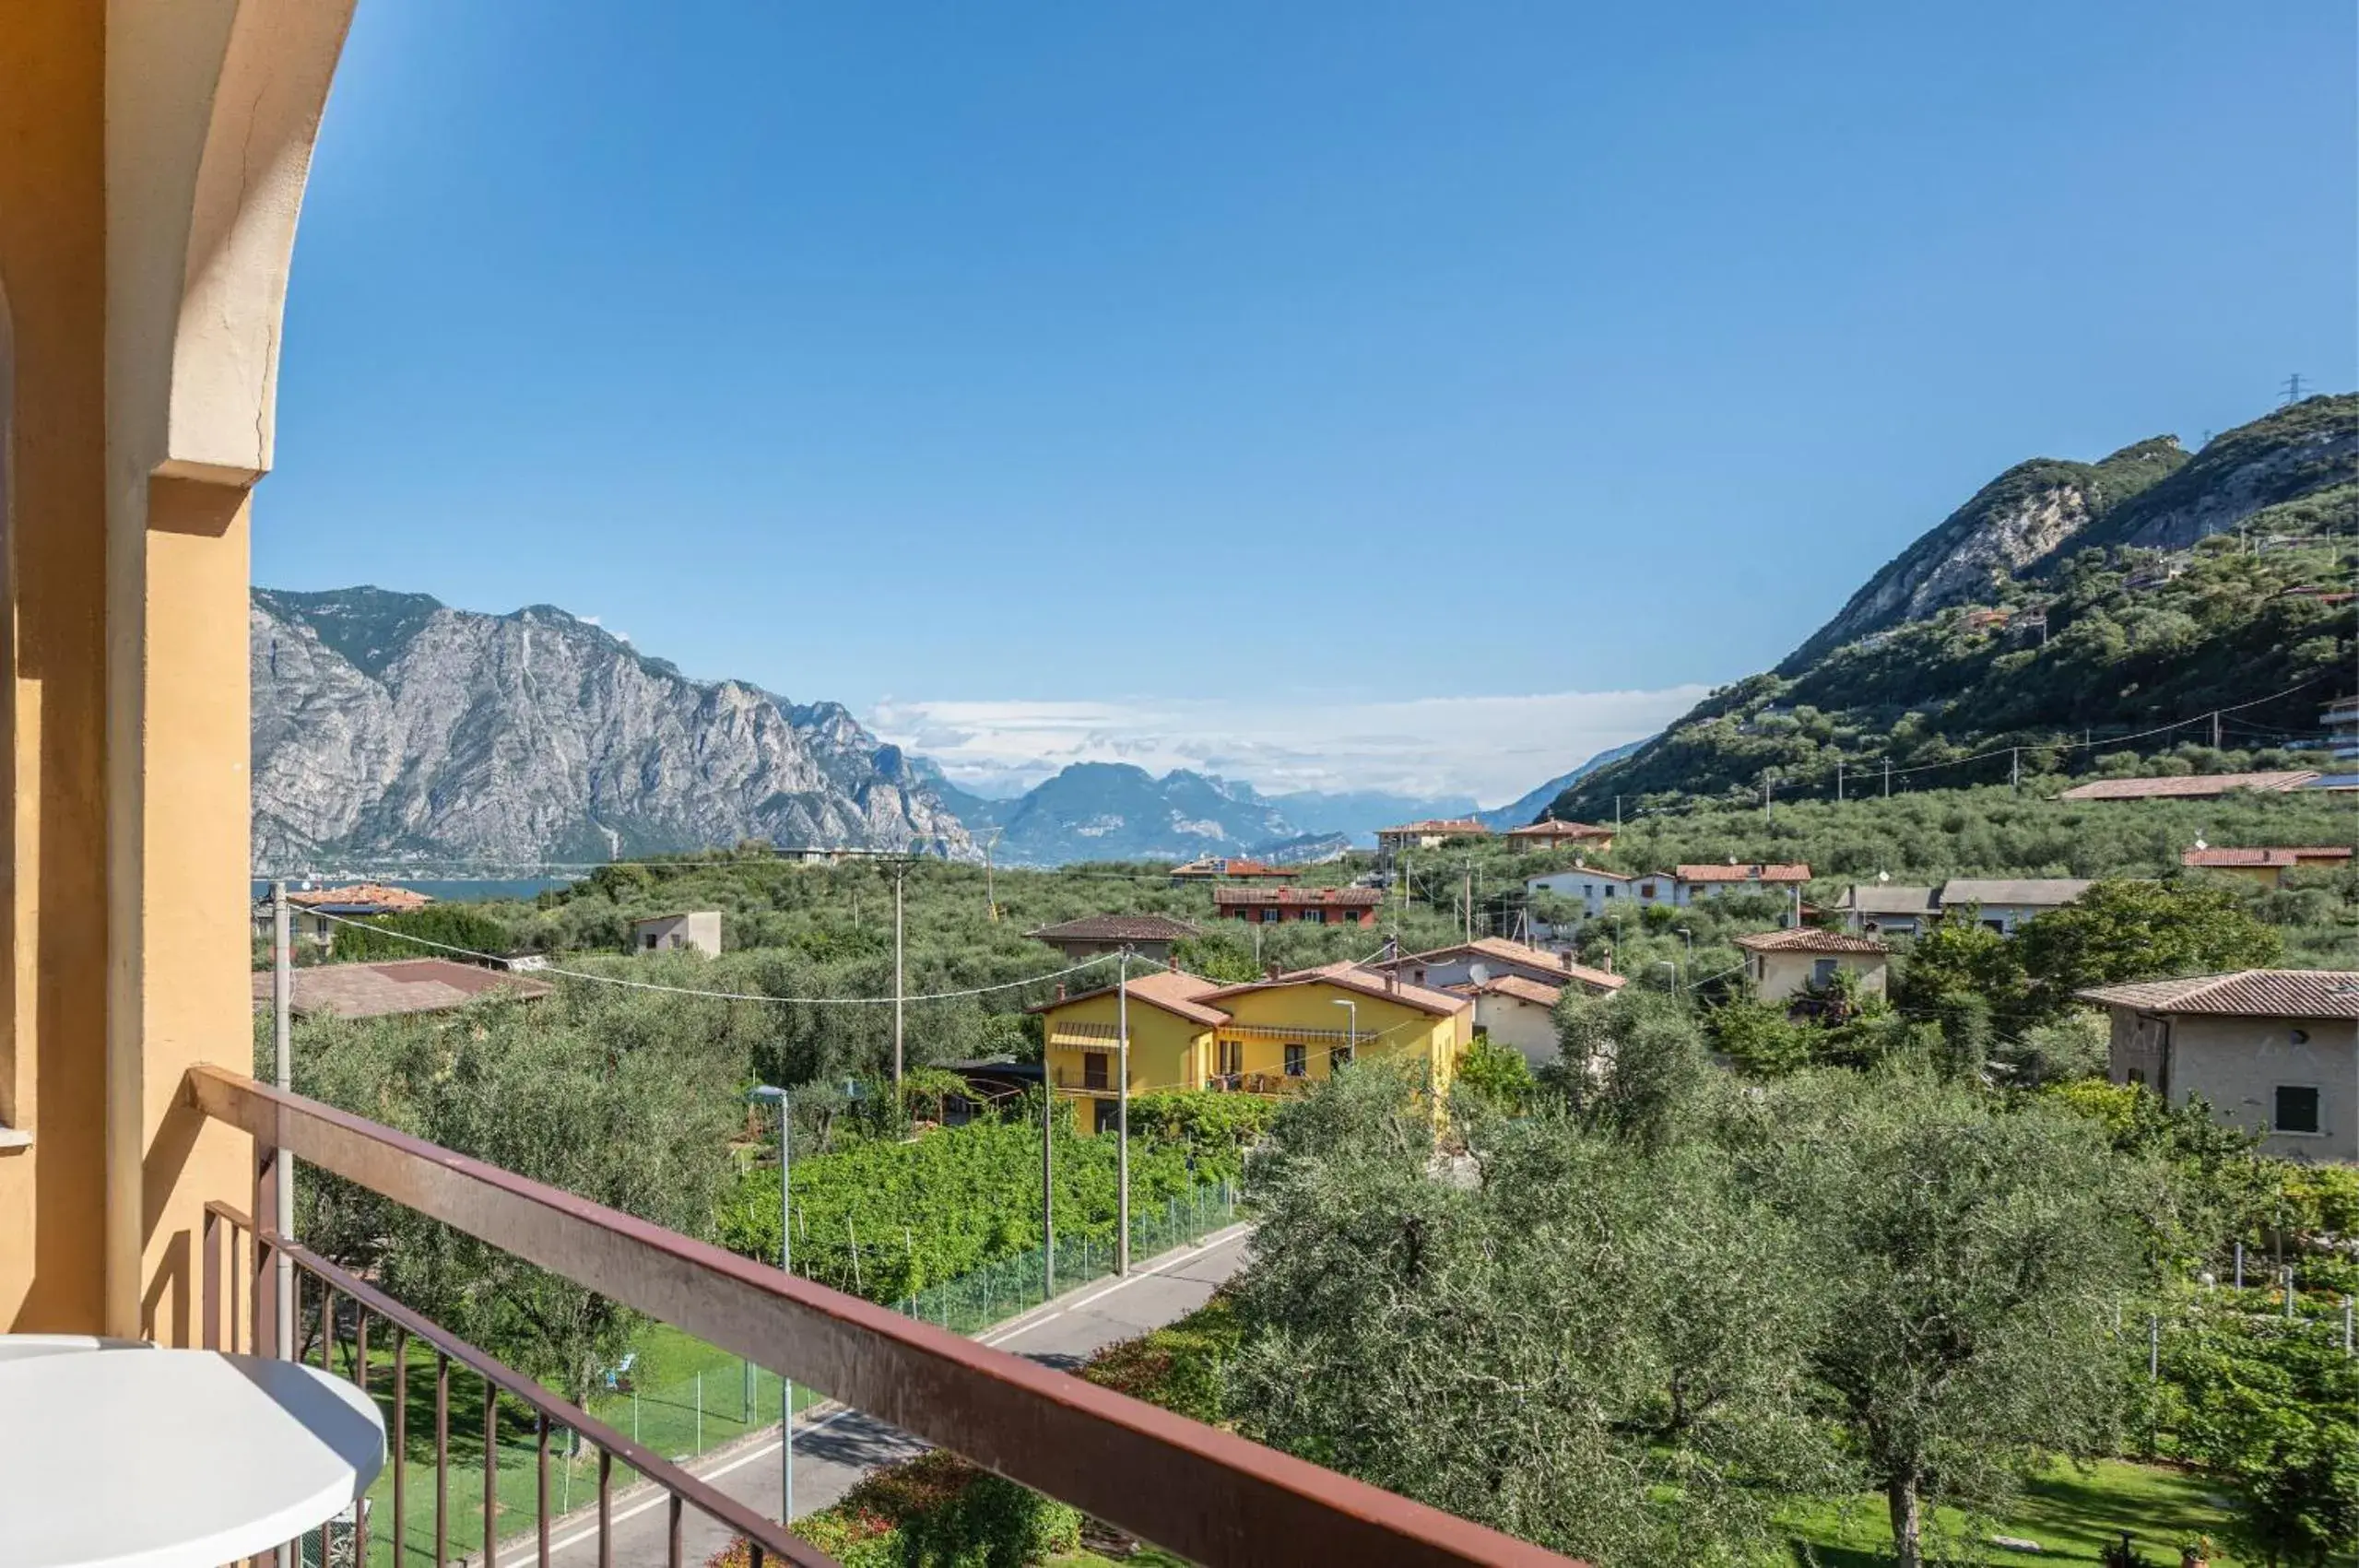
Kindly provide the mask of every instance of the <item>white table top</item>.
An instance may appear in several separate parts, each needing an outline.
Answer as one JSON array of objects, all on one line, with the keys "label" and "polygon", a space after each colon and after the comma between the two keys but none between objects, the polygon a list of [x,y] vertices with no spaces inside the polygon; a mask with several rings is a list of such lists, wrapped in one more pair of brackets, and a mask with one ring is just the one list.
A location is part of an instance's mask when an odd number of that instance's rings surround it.
[{"label": "white table top", "polygon": [[384,1462],[384,1432],[376,1406],[348,1382],[293,1362],[195,1350],[92,1348],[81,1351],[0,1359],[0,1568],[213,1568],[289,1540],[345,1509],[369,1486]]}]

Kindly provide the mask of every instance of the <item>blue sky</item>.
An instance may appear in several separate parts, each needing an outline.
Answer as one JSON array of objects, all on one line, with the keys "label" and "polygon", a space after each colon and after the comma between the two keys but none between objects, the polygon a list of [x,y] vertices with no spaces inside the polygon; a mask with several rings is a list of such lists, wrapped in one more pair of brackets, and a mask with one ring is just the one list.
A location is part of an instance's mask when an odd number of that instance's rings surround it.
[{"label": "blue sky", "polygon": [[837,6],[363,0],[320,144],[289,292],[277,470],[257,498],[255,581],[304,589],[372,582],[489,611],[545,601],[592,616],[697,675],[743,677],[800,700],[834,698],[979,781],[1088,755],[1225,768],[1265,783],[1465,789],[1498,801],[1788,651],[1877,567],[2006,465],[2034,454],[2090,457],[2164,430],[2195,440],[2260,414],[2290,371],[2333,390],[2359,383],[2353,11],[2341,3],[1611,7],[1540,5]]}]

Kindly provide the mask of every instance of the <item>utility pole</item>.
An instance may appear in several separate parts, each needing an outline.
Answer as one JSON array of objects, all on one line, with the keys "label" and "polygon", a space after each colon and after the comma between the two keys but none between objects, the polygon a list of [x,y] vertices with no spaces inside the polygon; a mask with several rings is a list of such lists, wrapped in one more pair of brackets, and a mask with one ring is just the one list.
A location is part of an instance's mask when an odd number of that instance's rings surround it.
[{"label": "utility pole", "polygon": [[915,862],[914,857],[904,855],[892,857],[889,862],[893,878],[894,989],[893,1005],[893,1086],[896,1114],[902,1109],[902,1084],[904,1066],[904,961],[905,957],[903,892],[903,879]]},{"label": "utility pole", "polygon": [[1128,1068],[1127,992],[1126,969],[1130,949],[1126,945],[1118,956],[1117,1036],[1117,1137],[1118,1231],[1116,1247],[1116,1275],[1127,1276],[1130,1265],[1130,1191],[1127,1138]]},{"label": "utility pole", "polygon": [[1890,759],[1886,757],[1882,762],[1882,794],[1885,798],[1889,798],[1890,792],[1891,766]]},{"label": "utility pole", "polygon": [[1618,834],[1622,827],[1622,796],[1618,794],[1614,796],[1615,815],[1615,827]]},{"label": "utility pole", "polygon": [[2222,746],[2222,713],[2215,710],[2211,715],[2211,745],[2213,749],[2220,749]]},{"label": "utility pole", "polygon": [[[754,1102],[774,1101],[778,1108],[781,1154],[781,1224],[780,1269],[791,1277],[791,1108],[789,1090],[765,1084],[758,1086],[748,1096]],[[781,1373],[782,1524],[793,1520],[793,1460],[794,1383],[791,1377]]]},{"label": "utility pole", "polygon": [[1765,826],[1772,820],[1772,772],[1764,769],[1762,779],[1763,814]]},{"label": "utility pole", "polygon": [[2020,793],[2020,747],[2011,747],[2011,788]]},{"label": "utility pole", "polygon": [[1836,797],[1839,804],[1844,800],[1844,761],[1839,758],[1836,763]]},{"label": "utility pole", "polygon": [[2282,399],[2284,404],[2289,405],[2300,401],[2303,376],[2298,371],[2291,374],[2285,382]]},{"label": "utility pole", "polygon": [[1465,939],[1470,943],[1472,939],[1472,860],[1469,856],[1465,868],[1462,894],[1462,907]]},{"label": "utility pole", "polygon": [[986,865],[986,902],[987,918],[995,924],[998,916],[996,902],[996,887],[992,852],[1004,830],[999,828],[993,828],[982,845]]}]

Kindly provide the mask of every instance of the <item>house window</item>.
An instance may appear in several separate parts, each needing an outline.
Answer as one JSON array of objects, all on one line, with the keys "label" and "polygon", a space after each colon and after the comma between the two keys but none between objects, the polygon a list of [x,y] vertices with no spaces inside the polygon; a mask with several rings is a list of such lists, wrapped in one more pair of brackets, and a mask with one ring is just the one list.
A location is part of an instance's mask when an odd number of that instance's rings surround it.
[{"label": "house window", "polygon": [[1300,918],[1304,922],[1315,924],[1324,924],[1324,912],[1315,909],[1303,911]]},{"label": "house window", "polygon": [[1119,1102],[1112,1100],[1101,1100],[1094,1102],[1094,1130],[1100,1134],[1109,1134],[1118,1132],[1120,1124],[1121,1109]]},{"label": "house window", "polygon": [[1331,1076],[1339,1067],[1350,1065],[1354,1058],[1353,1047],[1348,1044],[1330,1047],[1328,1054],[1328,1070]]},{"label": "house window", "polygon": [[1816,987],[1824,988],[1833,983],[1838,968],[1838,961],[1831,958],[1822,958],[1813,961],[1811,972],[1811,984]]},{"label": "house window", "polygon": [[1273,906],[1265,908],[1262,913],[1262,923],[1277,923],[1283,918],[1281,910]]},{"label": "house window", "polygon": [[1092,1090],[1104,1090],[1110,1086],[1108,1053],[1092,1051],[1083,1054],[1083,1088]]},{"label": "house window", "polygon": [[1603,897],[1609,900],[1616,896],[1616,889],[1610,885],[1603,888]]},{"label": "house window", "polygon": [[658,936],[654,933],[648,933],[644,938],[644,948],[650,950],[655,949],[658,946]]},{"label": "house window", "polygon": [[2320,1091],[2315,1086],[2279,1085],[2275,1089],[2272,1130],[2280,1134],[2316,1135],[2323,1131],[2320,1119]]},{"label": "house window", "polygon": [[1219,1072],[1224,1076],[1242,1073],[1242,1043],[1234,1040],[1224,1040],[1218,1043]]},{"label": "house window", "polygon": [[1656,894],[1656,890],[1653,884],[1642,884],[1640,890],[1640,896],[1644,899],[1653,899]]},{"label": "house window", "polygon": [[1289,1043],[1283,1046],[1283,1069],[1286,1077],[1300,1078],[1307,1076],[1307,1048],[1304,1044]]}]

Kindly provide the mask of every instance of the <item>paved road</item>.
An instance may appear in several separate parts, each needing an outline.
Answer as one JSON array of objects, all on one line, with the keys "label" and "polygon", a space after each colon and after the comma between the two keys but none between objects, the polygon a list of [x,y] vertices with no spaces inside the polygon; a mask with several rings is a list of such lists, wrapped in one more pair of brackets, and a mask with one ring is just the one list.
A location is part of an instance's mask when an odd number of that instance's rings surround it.
[{"label": "paved road", "polygon": [[[1099,1349],[1174,1321],[1201,1305],[1242,1266],[1248,1236],[1240,1227],[1207,1246],[1183,1248],[1145,1262],[1129,1278],[1083,1288],[979,1338],[981,1341],[1069,1372]],[[814,1418],[808,1411],[797,1425],[795,1457],[795,1503],[797,1516],[832,1504],[867,1470],[923,1453],[927,1444],[861,1412],[841,1409]],[[694,1472],[767,1516],[776,1516],[781,1491],[779,1444],[773,1437],[721,1456]],[[666,1494],[647,1491],[616,1511],[612,1561],[620,1568],[659,1568],[667,1562]],[[702,1563],[727,1544],[730,1533],[690,1509],[683,1527],[683,1562]],[[561,1531],[552,1540],[552,1560],[574,1568],[596,1563],[597,1545],[595,1524]]]}]

